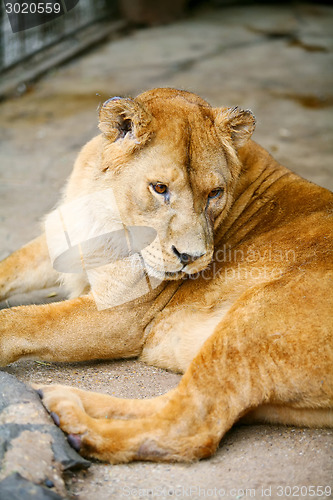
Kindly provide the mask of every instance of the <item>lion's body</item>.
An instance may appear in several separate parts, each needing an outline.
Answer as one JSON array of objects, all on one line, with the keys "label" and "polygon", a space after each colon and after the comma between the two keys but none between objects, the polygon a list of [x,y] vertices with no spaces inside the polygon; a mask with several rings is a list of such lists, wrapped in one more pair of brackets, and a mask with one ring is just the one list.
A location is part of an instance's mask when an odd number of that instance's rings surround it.
[{"label": "lion's body", "polygon": [[[1,362],[5,364],[25,357],[61,361],[140,356],[145,363],[185,373],[178,387],[166,395],[147,401],[127,401],[58,386],[43,388],[46,407],[60,416],[60,424],[68,434],[79,435],[83,453],[114,462],[136,459],[165,460],[190,460],[211,454],[228,428],[245,415],[247,419],[317,426],[333,426],[333,332],[331,312],[333,308],[332,218],[333,194],[304,180],[278,164],[260,146],[249,140],[254,124],[252,114],[236,110],[214,110],[204,101],[191,94],[164,89],[144,94],[134,101],[120,99],[109,102],[102,108],[100,127],[103,133],[85,146],[79,156],[65,193],[63,204],[112,187],[125,226],[151,226],[158,232],[166,279],[147,293],[115,307],[97,310],[86,273],[62,276],[71,297],[65,302],[40,306],[26,306],[2,311],[0,324]],[[43,235],[0,264],[2,296],[52,284],[59,278],[49,262],[45,239]],[[136,275],[127,276],[122,263],[116,262],[93,273],[93,287],[110,297],[121,278],[129,288],[136,284]],[[155,278],[162,273],[153,246],[146,256],[148,266]],[[102,210],[95,215],[100,223],[108,214]],[[106,421],[98,418],[106,415],[113,417]]]}]

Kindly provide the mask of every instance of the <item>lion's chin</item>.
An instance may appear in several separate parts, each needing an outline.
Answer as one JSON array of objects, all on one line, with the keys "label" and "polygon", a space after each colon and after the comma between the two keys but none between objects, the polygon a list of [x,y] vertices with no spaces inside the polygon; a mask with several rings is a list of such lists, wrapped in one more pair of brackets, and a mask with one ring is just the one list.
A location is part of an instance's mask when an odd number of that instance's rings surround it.
[{"label": "lion's chin", "polygon": [[167,280],[175,280],[183,278],[187,274],[181,271],[173,272],[161,271],[154,269],[147,269],[147,267],[146,266],[146,270],[149,276],[153,278],[158,279],[162,281]]},{"label": "lion's chin", "polygon": [[180,270],[178,271],[168,271],[164,269],[160,269],[156,267],[154,267],[145,262],[145,269],[147,274],[152,278],[153,278],[157,279],[161,281],[168,280],[176,280],[181,278],[185,276],[187,274]]},{"label": "lion's chin", "polygon": [[208,267],[210,260],[202,266],[188,269],[184,268],[178,271],[171,271],[161,270],[157,268],[150,266],[146,261],[145,263],[146,267],[146,271],[148,275],[154,278],[162,281],[167,280],[169,281],[174,280],[178,280],[187,277],[196,276],[202,271]]},{"label": "lion's chin", "polygon": [[164,275],[164,279],[169,280],[177,280],[182,278],[187,275],[186,274],[186,273],[182,271],[177,271],[179,272],[165,272]]}]

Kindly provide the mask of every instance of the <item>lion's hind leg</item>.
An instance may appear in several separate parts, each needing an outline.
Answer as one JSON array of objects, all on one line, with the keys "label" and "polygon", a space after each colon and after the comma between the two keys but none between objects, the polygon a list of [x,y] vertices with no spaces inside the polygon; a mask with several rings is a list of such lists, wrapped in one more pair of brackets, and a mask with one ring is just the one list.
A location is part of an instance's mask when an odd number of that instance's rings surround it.
[{"label": "lion's hind leg", "polygon": [[[219,436],[214,436],[214,431],[207,428],[200,430],[200,424],[195,426],[195,422],[188,426],[190,406],[185,403],[188,411],[182,411],[178,399],[170,398],[162,410],[158,410],[160,406],[159,402],[147,406],[151,413],[148,417],[146,409],[142,412],[141,402],[136,401],[136,410],[131,413],[130,407],[125,408],[129,411],[126,419],[120,418],[106,418],[108,415],[93,418],[86,412],[81,400],[66,392],[60,391],[55,387],[50,386],[43,389],[43,402],[51,414],[55,422],[67,433],[70,444],[84,455],[113,463],[127,462],[134,460],[169,461],[189,461],[211,455],[218,445]],[[191,411],[193,420],[195,414]]]},{"label": "lion's hind leg", "polygon": [[240,420],[240,423],[245,424],[255,424],[259,423],[274,424],[280,424],[301,427],[333,427],[333,408],[295,408],[288,406],[269,404],[265,404],[258,407],[251,411]]},{"label": "lion's hind leg", "polygon": [[[51,386],[43,388],[45,405],[65,432],[69,435],[69,440],[85,455],[114,463],[135,460],[170,461],[189,461],[210,456],[216,450],[223,435],[243,413],[245,409],[259,405],[269,398],[274,386],[262,380],[262,375],[267,369],[262,366],[255,366],[253,358],[255,351],[252,345],[252,352],[245,346],[239,346],[238,339],[230,335],[222,336],[218,330],[208,340],[191,364],[177,388],[167,393],[164,397],[151,400],[149,409],[151,413],[141,417],[124,419],[120,418],[91,417],[86,410],[93,402],[95,395],[88,404],[89,395],[84,403],[82,397],[78,398],[78,393],[70,394]],[[248,373],[253,366],[253,373],[250,380],[244,380],[244,374]],[[134,409],[138,402],[132,402]],[[165,397],[165,404],[161,407],[160,401],[164,402]]]}]

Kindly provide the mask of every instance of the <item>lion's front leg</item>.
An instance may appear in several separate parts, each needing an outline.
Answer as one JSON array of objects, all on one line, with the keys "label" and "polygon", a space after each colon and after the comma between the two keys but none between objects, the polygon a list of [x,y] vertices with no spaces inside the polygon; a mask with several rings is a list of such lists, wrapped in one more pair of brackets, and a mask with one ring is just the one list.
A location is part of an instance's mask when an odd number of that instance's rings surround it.
[{"label": "lion's front leg", "polygon": [[82,361],[93,359],[111,359],[137,356],[141,351],[143,332],[143,328],[136,316],[135,308],[126,305],[98,311],[92,296],[84,296],[79,298],[56,303],[34,306],[20,306],[0,311],[0,365],[5,365],[22,358],[67,362]]},{"label": "lion's front leg", "polygon": [[59,273],[54,270],[52,266],[47,247],[45,235],[43,234],[9,256],[0,263],[0,300],[4,300],[15,294],[27,293],[33,290],[46,288],[54,286],[58,283]]}]

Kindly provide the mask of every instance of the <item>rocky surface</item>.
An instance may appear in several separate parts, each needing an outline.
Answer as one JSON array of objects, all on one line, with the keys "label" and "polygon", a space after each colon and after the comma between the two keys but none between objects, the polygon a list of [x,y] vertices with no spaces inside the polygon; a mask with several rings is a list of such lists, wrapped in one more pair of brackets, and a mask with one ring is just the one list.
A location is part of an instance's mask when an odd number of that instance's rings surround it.
[{"label": "rocky surface", "polygon": [[[111,95],[134,95],[151,87],[170,86],[195,91],[214,105],[239,105],[253,110],[258,120],[254,139],[268,149],[279,161],[310,180],[333,189],[332,154],[333,147],[332,134],[332,55],[333,39],[332,32],[333,8],[318,4],[282,4],[200,10],[192,17],[170,25],[134,31],[119,39],[105,44],[65,66],[56,70],[21,97],[3,102],[0,107],[0,259],[38,234],[40,217],[55,205],[60,189],[71,170],[74,158],[82,145],[97,132],[97,106]],[[308,486],[332,486],[333,434],[329,429],[298,429],[290,427],[253,426],[233,428],[222,441],[215,457],[191,465],[139,463],[114,466],[95,463],[86,471],[65,474],[65,481],[69,494],[81,500],[132,498],[248,498],[286,498],[297,492],[285,488],[304,486],[297,495],[302,498],[313,498]],[[180,376],[131,361],[99,362],[76,364],[54,364],[25,361],[14,364],[3,370],[26,382],[66,383],[123,397],[149,397],[163,393],[177,384]],[[316,489],[314,498],[329,498],[329,490]]]},{"label": "rocky surface", "polygon": [[70,447],[62,431],[54,425],[53,421],[44,408],[36,391],[22,383],[13,376],[5,372],[0,372],[0,461],[1,465],[0,476],[0,500],[10,500],[16,497],[25,500],[32,498],[61,498],[67,495],[63,475],[64,471],[75,469],[86,469],[90,466],[90,462],[85,460]]}]

